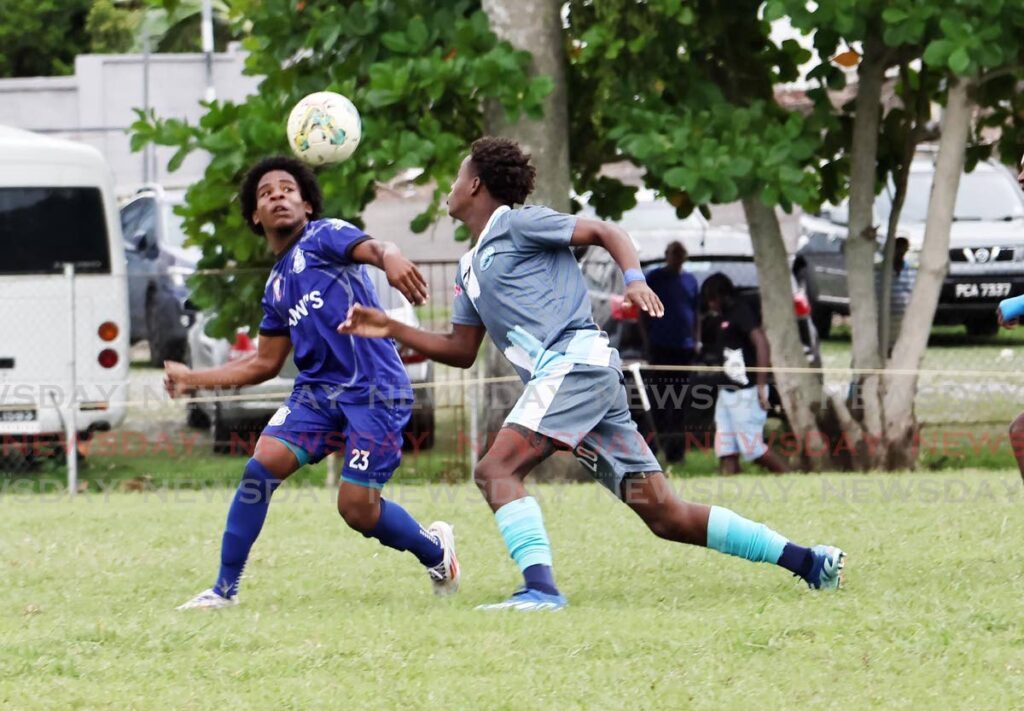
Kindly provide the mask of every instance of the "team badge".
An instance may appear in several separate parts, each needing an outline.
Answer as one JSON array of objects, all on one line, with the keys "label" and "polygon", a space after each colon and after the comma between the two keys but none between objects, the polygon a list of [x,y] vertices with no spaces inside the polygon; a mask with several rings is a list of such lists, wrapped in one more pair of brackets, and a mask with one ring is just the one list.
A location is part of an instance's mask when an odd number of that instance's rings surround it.
[{"label": "team badge", "polygon": [[304,255],[301,249],[296,249],[293,260],[293,267],[292,271],[297,274],[302,272],[306,267],[306,263]]},{"label": "team badge", "polygon": [[291,411],[287,406],[281,406],[274,414],[267,424],[270,426],[278,426],[284,423]]},{"label": "team badge", "polygon": [[480,261],[480,267],[481,271],[486,271],[492,264],[494,259],[495,251],[494,247],[488,247],[481,252]]},{"label": "team badge", "polygon": [[274,278],[272,285],[273,285],[273,292],[275,301],[279,302],[283,297],[283,279],[280,275]]}]

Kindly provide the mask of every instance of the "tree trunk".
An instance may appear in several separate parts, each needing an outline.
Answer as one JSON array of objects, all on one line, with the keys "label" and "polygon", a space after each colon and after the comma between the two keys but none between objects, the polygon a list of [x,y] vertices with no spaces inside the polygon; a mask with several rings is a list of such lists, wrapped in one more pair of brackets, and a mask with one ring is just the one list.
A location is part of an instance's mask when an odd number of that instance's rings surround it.
[{"label": "tree trunk", "polygon": [[820,470],[830,462],[828,438],[822,439],[822,434],[835,429],[825,422],[831,409],[823,398],[822,378],[817,374],[799,371],[808,367],[796,323],[787,255],[777,216],[772,208],[764,204],[759,197],[746,197],[742,202],[754,249],[756,267],[759,277],[762,318],[771,349],[772,364],[782,368],[774,371],[775,380],[790,427],[800,443],[801,468]]},{"label": "tree trunk", "polygon": [[[875,258],[877,243],[874,215],[876,172],[881,106],[881,92],[885,70],[885,49],[879,34],[870,34],[864,45],[864,56],[858,69],[858,81],[852,139],[849,214],[849,234],[844,246],[844,254],[852,327],[852,345],[853,367],[878,371],[883,364],[879,351],[878,312],[875,282]],[[884,455],[882,378],[875,374],[855,375],[851,410],[857,415],[863,429],[863,436],[870,439],[873,445],[862,451],[868,460],[863,463],[873,467]]]},{"label": "tree trunk", "polygon": [[[919,368],[924,356],[942,285],[949,267],[949,239],[958,187],[964,164],[964,159],[973,105],[967,81],[961,79],[950,85],[942,126],[918,274],[900,333],[895,345],[889,366],[895,370],[915,370]],[[885,423],[890,453],[886,463],[891,468],[911,467],[916,460],[915,439],[918,431],[913,405],[917,387],[917,376],[893,374],[886,376]]]},{"label": "tree trunk", "polygon": [[[569,210],[571,185],[569,162],[568,92],[566,82],[566,61],[562,34],[561,3],[551,0],[523,0],[514,4],[501,0],[483,0],[482,5],[489,18],[494,33],[514,46],[532,53],[534,75],[552,77],[554,88],[544,101],[544,119],[532,120],[522,116],[516,122],[509,122],[501,106],[493,103],[486,110],[487,129],[490,133],[515,139],[531,157],[537,172],[535,190],[529,201],[563,211]],[[523,386],[498,383],[485,386],[485,406],[480,409],[488,442],[496,435]],[[584,472],[571,456],[558,456],[548,460],[534,473],[539,479],[580,479]],[[485,377],[516,374],[502,354],[489,341],[484,355]]]}]

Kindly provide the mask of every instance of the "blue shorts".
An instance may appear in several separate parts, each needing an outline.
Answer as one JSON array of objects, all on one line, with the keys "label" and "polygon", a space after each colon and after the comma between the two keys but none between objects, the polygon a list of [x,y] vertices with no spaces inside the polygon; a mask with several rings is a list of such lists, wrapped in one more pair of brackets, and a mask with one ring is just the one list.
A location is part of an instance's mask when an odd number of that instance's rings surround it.
[{"label": "blue shorts", "polygon": [[527,383],[523,394],[505,421],[505,425],[514,425],[542,434],[569,449],[595,480],[607,488],[618,498],[624,499],[623,481],[633,475],[660,472],[662,468],[630,415],[627,393],[622,374],[616,368],[579,364],[564,364],[548,372],[537,374]]},{"label": "blue shorts", "polygon": [[[382,488],[401,463],[403,431],[411,416],[411,402],[353,404],[341,403],[307,389],[293,391],[286,404],[278,409],[263,431],[264,435],[272,436],[286,443],[293,452],[298,448],[308,454],[307,462],[316,463],[333,452],[344,450],[342,480],[372,488]],[[296,452],[301,465],[303,458]]]}]

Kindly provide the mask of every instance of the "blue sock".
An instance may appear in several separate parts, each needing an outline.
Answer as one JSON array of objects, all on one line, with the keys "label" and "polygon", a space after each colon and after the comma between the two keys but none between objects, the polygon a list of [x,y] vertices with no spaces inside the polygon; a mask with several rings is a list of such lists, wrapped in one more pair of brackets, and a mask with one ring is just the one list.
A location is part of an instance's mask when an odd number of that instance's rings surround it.
[{"label": "blue sock", "polygon": [[530,496],[510,502],[500,508],[494,513],[501,534],[506,543],[511,556],[523,573],[526,587],[550,594],[558,594],[558,590],[554,582],[550,544],[544,527],[542,513],[536,500]]},{"label": "blue sock", "polygon": [[778,565],[805,579],[809,576],[814,564],[814,556],[811,549],[787,542],[781,555],[778,560]]},{"label": "blue sock", "polygon": [[267,471],[256,459],[250,459],[245,466],[242,480],[229,509],[225,531],[222,538],[221,567],[214,589],[222,597],[232,597],[238,593],[239,581],[250,551],[264,524],[271,496],[281,482]]},{"label": "blue sock", "polygon": [[559,591],[554,581],[553,574],[553,570],[551,566],[540,564],[535,564],[528,567],[522,571],[524,577],[526,588],[532,589],[552,595],[558,595]]},{"label": "blue sock", "polygon": [[380,516],[373,530],[362,535],[375,538],[384,545],[400,551],[411,551],[424,566],[431,567],[438,565],[443,559],[443,549],[438,541],[430,534],[403,508],[395,502],[386,501],[382,498],[380,502]]},{"label": "blue sock", "polygon": [[763,524],[754,522],[744,518],[725,508],[711,506],[707,530],[707,547],[720,552],[756,562],[766,562],[778,564],[788,541],[782,536]]}]

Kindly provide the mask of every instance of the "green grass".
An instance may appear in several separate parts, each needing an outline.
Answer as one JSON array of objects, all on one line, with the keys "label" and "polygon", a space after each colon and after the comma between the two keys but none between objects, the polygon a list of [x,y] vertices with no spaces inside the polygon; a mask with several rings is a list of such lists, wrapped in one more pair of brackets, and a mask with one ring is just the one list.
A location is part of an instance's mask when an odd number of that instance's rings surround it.
[{"label": "green grass", "polygon": [[[1024,380],[1019,375],[1024,368],[1024,329],[1001,330],[993,337],[969,338],[961,326],[933,327],[921,369],[942,372],[920,377],[916,399],[916,415],[919,421],[931,425],[950,424],[1009,423],[1024,407]],[[851,364],[851,334],[848,324],[836,324],[829,340],[821,341],[822,365],[827,368],[848,368]],[[825,376],[826,382],[843,387],[848,386],[849,378],[846,374],[830,373]],[[991,371],[994,375],[981,377],[976,371]]]},{"label": "green grass", "polygon": [[558,578],[572,605],[562,613],[531,616],[475,612],[473,605],[500,599],[518,579],[486,508],[471,487],[399,486],[389,493],[422,519],[439,516],[456,522],[465,577],[460,597],[436,600],[412,556],[389,551],[343,527],[327,491],[286,485],[278,495],[244,581],[241,607],[217,613],[178,613],[172,608],[211,582],[229,490],[81,496],[73,503],[50,496],[0,495],[5,534],[0,559],[0,706],[12,708],[411,707],[450,708],[799,708],[812,706],[986,708],[1013,707],[1024,697],[1024,648],[1020,619],[1024,562],[1020,480],[1015,472],[675,480],[691,498],[717,501],[805,542],[834,541],[850,552],[848,586],[837,594],[812,593],[780,570],[658,540],[596,486],[538,486],[556,556]]}]

